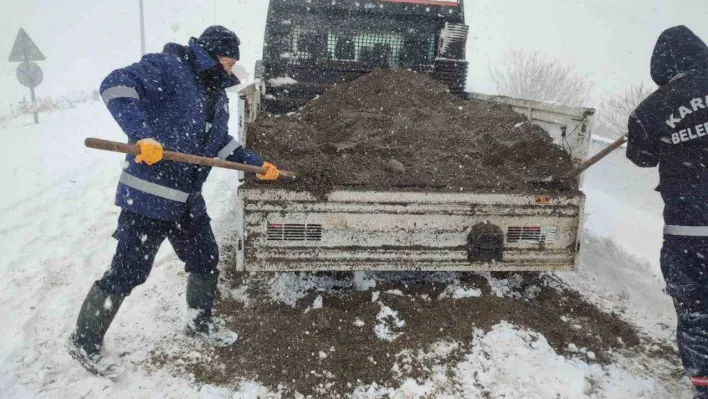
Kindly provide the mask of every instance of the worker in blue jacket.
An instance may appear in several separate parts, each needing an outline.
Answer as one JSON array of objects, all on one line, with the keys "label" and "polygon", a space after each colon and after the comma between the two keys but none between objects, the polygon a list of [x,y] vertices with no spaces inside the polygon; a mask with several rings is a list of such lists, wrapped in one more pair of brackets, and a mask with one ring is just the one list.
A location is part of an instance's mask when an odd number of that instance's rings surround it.
[{"label": "worker in blue jacket", "polygon": [[660,184],[657,189],[664,200],[664,241],[661,253],[661,266],[667,292],[673,299],[678,319],[677,340],[685,372],[690,378],[697,392],[695,398],[708,399],[708,46],[684,25],[665,30],[658,38],[651,61],[651,76],[659,88],[637,107],[629,119],[627,157],[639,167],[659,167]]},{"label": "worker in blue jacket", "polygon": [[172,42],[166,45],[162,53],[145,55],[140,62],[111,72],[103,82],[99,91],[107,107],[130,141],[140,147],[140,155],[127,155],[127,164],[119,179],[115,203],[122,209],[115,234],[118,244],[110,269],[91,288],[80,310],[76,327],[68,342],[68,351],[90,371],[101,374],[110,372],[114,365],[108,364],[100,357],[103,338],[123,300],[137,286],[146,281],[160,245],[167,237],[188,273],[187,291],[188,319],[184,332],[218,346],[231,345],[237,338],[236,333],[217,326],[212,319],[212,307],[218,279],[219,252],[201,191],[210,171],[209,167],[162,160],[163,149],[265,167],[267,172],[256,177],[263,180],[276,180],[280,171],[273,165],[263,161],[228,134],[229,104],[225,89],[240,83],[231,71],[239,57],[240,42],[236,34],[222,26],[211,26],[197,39],[192,37],[186,47]]}]

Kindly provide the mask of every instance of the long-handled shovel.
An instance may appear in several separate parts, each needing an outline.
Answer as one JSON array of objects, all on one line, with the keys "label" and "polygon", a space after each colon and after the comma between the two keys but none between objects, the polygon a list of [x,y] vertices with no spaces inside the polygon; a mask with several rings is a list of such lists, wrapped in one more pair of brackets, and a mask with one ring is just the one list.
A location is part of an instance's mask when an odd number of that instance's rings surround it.
[{"label": "long-handled shovel", "polygon": [[[207,166],[223,168],[242,171],[251,173],[262,174],[266,173],[266,168],[211,158],[169,151],[163,151],[163,160],[167,160]],[[86,138],[85,143],[86,147],[102,150],[136,155],[140,154],[140,148],[136,145],[129,144],[94,138]],[[295,172],[280,170],[280,177],[294,178],[297,176]]]},{"label": "long-handled shovel", "polygon": [[593,165],[608,155],[627,141],[627,134],[624,134],[619,138],[605,148],[565,174],[558,176],[549,176],[537,179],[529,180],[528,183],[539,184],[546,184],[550,185],[560,183],[576,177]]}]

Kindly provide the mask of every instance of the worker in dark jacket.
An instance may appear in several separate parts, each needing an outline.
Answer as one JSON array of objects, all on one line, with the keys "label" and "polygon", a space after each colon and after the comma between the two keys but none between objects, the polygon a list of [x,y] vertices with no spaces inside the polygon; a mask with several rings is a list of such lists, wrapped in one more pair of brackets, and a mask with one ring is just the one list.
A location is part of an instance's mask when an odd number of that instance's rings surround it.
[{"label": "worker in dark jacket", "polygon": [[651,61],[651,77],[660,87],[636,108],[629,119],[629,141],[626,156],[639,167],[659,167],[660,183],[657,189],[664,200],[664,242],[661,254],[661,265],[667,292],[673,299],[678,318],[677,340],[685,370],[697,391],[695,398],[708,398],[708,46],[684,25],[665,30],[659,37]]},{"label": "worker in dark jacket", "polygon": [[225,89],[240,83],[231,71],[239,56],[239,38],[223,26],[211,26],[198,39],[192,38],[187,47],[169,42],[161,53],[145,55],[140,62],[114,71],[106,77],[101,86],[100,93],[107,107],[130,141],[140,147],[140,156],[127,155],[127,165],[120,176],[115,203],[122,208],[114,238],[119,242],[110,269],[91,288],[79,313],[76,329],[68,341],[69,352],[89,370],[101,374],[109,371],[110,364],[102,364],[100,355],[103,338],[124,298],[137,286],[146,281],[160,245],[167,238],[185,266],[188,277],[187,289],[188,321],[185,331],[188,335],[199,337],[214,345],[224,346],[232,344],[238,338],[234,332],[219,328],[212,320],[212,306],[217,285],[219,254],[201,190],[210,171],[209,167],[162,160],[163,149],[265,167],[267,172],[257,178],[274,181],[279,175],[278,169],[244,148],[240,143],[228,134],[229,106]]}]

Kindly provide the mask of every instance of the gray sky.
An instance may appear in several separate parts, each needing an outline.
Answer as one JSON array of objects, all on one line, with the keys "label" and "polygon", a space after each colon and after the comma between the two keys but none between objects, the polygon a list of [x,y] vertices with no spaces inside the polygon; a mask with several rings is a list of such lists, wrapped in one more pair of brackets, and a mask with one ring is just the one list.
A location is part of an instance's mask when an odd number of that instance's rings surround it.
[{"label": "gray sky", "polygon": [[577,70],[595,83],[593,98],[597,103],[606,95],[623,91],[626,87],[643,82],[651,83],[649,72],[649,61],[656,40],[661,31],[671,26],[684,24],[705,40],[708,40],[708,0],[551,0],[535,1],[513,0],[472,0],[466,9],[467,23],[471,26],[469,59],[470,63],[471,87],[474,91],[491,92],[493,88],[488,81],[488,65],[500,64],[509,49],[516,48],[539,52],[562,59],[565,63],[577,66]]},{"label": "gray sky", "polygon": [[[515,48],[544,53],[574,65],[595,84],[593,98],[597,103],[606,95],[621,91],[631,85],[650,81],[648,71],[649,59],[656,38],[663,29],[678,24],[685,24],[704,39],[708,41],[708,0],[546,0],[540,1],[518,0],[467,0],[466,11],[470,32],[468,56],[470,63],[469,90],[491,93],[493,89],[489,82],[488,66],[500,64],[509,50]],[[26,0],[22,2],[11,0],[0,0],[0,62],[0,115],[5,114],[10,102],[16,102],[29,92],[15,80],[15,64],[6,61],[19,28],[23,26],[48,59],[39,63],[44,71],[45,81],[37,90],[38,96],[59,96],[82,90],[90,91],[98,87],[103,77],[113,69],[127,65],[139,59],[138,0]],[[215,22],[228,26],[237,32],[242,40],[242,61],[249,70],[260,56],[267,4],[267,0],[178,0],[144,0],[148,51],[160,51],[165,42],[172,41],[185,43],[190,36],[198,36],[203,28]]]}]

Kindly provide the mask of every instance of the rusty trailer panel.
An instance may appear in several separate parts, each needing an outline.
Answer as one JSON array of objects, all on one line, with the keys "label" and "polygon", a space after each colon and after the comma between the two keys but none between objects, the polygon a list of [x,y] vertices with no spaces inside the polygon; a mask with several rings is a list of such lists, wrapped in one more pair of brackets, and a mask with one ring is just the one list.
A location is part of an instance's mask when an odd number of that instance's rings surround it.
[{"label": "rusty trailer panel", "polygon": [[[237,269],[250,271],[375,270],[456,270],[460,271],[573,270],[577,261],[581,214],[584,207],[584,196],[550,198],[525,195],[499,194],[472,194],[335,191],[325,200],[319,200],[307,193],[244,186],[239,192],[239,200],[243,206],[243,229],[238,236],[240,241]],[[485,244],[471,241],[471,232],[479,225],[496,228],[500,234],[497,251],[501,256],[472,257],[473,246]]]}]

